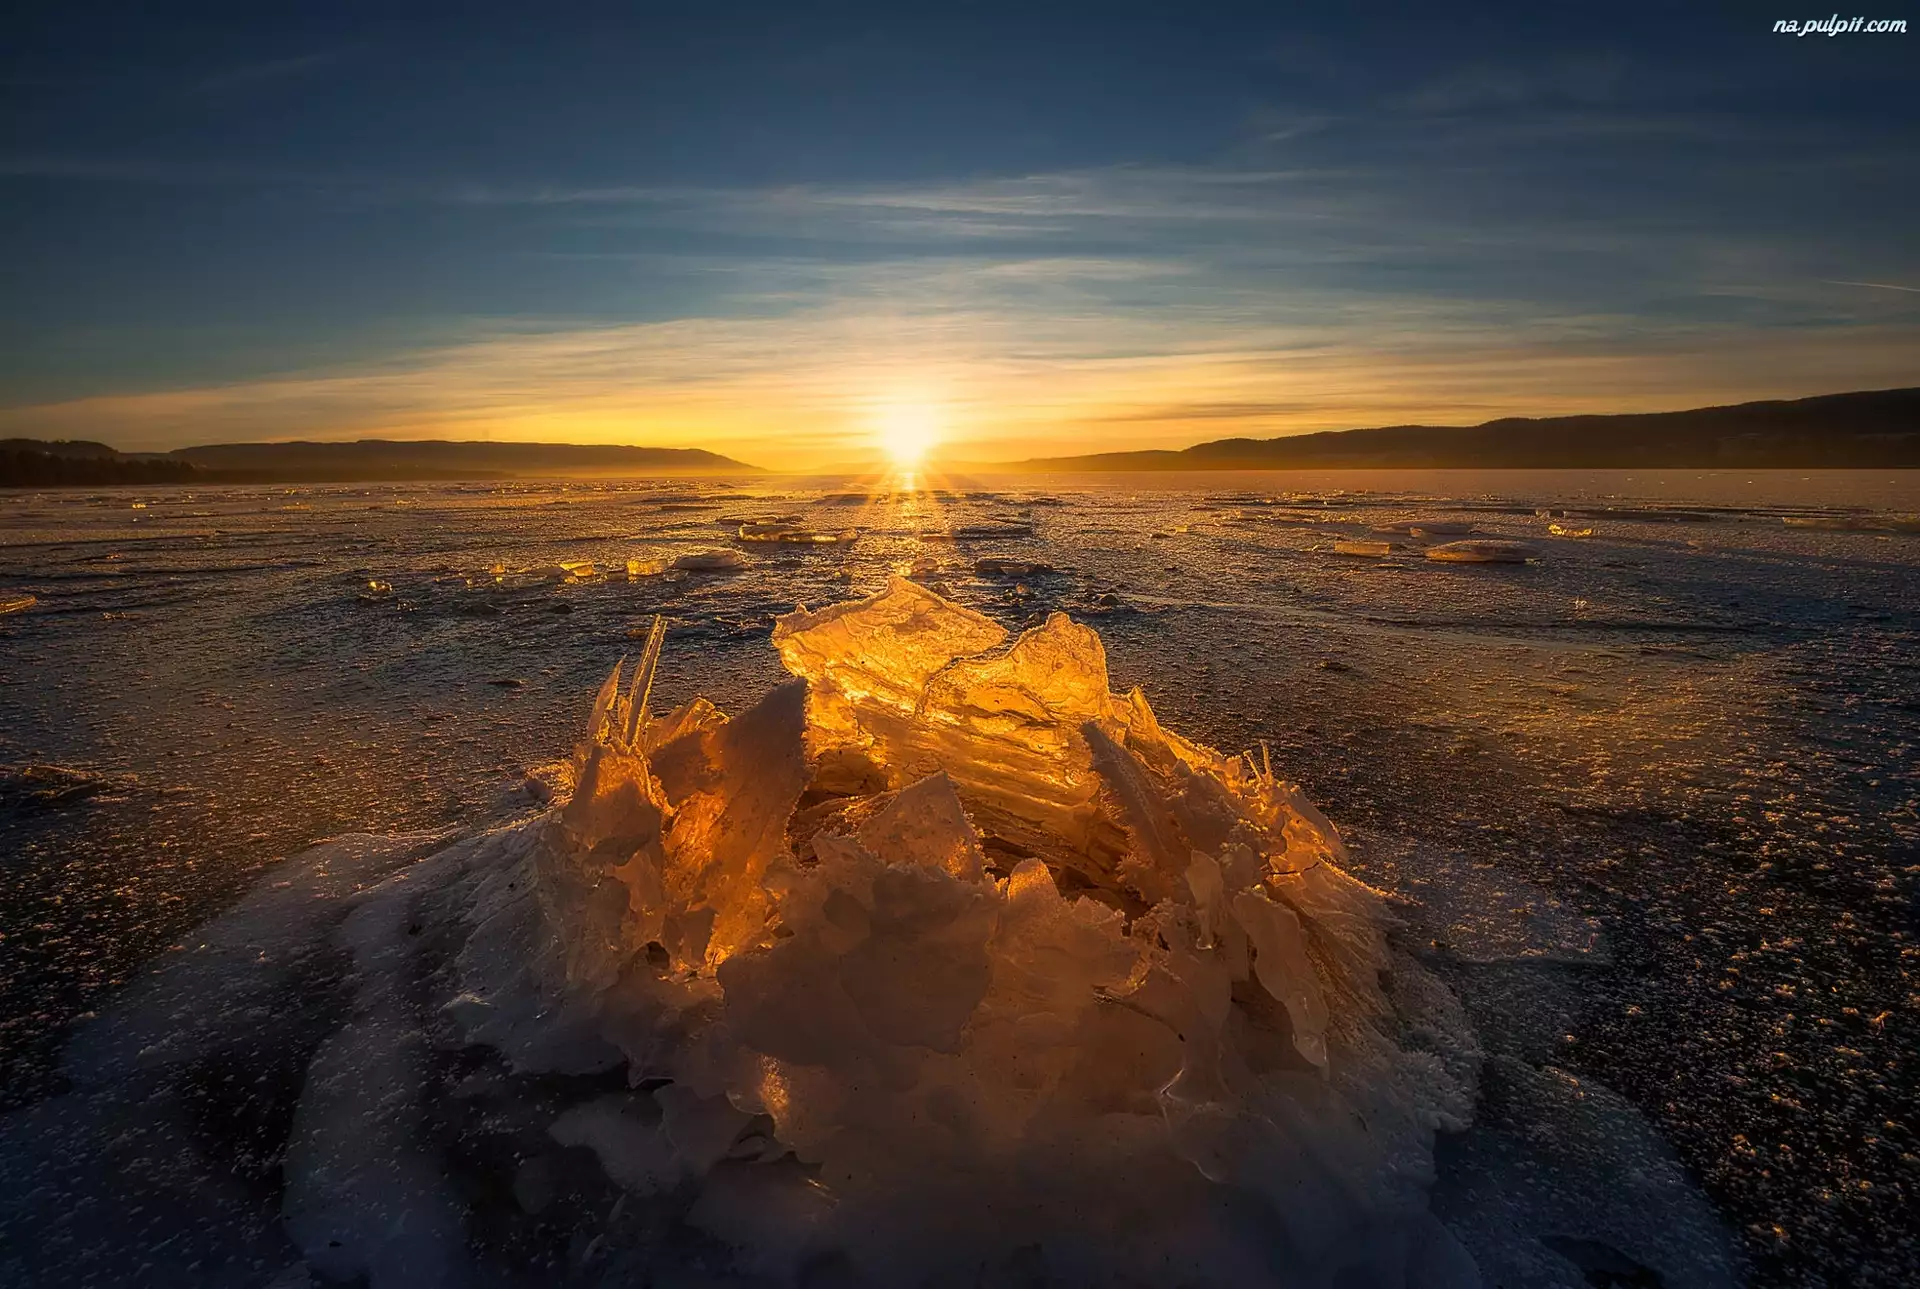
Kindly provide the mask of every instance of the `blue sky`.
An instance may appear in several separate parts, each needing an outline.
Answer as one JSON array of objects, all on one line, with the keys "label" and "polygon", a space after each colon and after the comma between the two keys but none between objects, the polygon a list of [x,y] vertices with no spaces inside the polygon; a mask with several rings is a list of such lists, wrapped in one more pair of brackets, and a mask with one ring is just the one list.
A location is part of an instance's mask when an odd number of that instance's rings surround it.
[{"label": "blue sky", "polygon": [[698,444],[770,464],[816,464],[854,451],[904,407],[934,416],[959,456],[981,459],[1410,421],[1475,421],[1502,414],[1644,409],[1920,383],[1920,34],[1781,37],[1754,6],[1451,6],[1109,5],[407,6],[47,6],[23,13],[0,57],[0,433],[99,438],[127,448],[283,437],[495,437]]}]

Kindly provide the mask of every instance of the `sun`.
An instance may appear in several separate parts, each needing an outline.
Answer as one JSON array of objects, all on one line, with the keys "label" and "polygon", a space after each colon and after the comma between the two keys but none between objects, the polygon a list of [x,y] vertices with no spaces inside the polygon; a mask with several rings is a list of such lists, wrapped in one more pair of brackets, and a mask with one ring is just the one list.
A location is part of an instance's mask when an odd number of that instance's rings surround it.
[{"label": "sun", "polygon": [[879,418],[875,442],[896,467],[904,470],[919,466],[941,439],[939,420],[932,408],[922,405],[892,406],[883,410]]}]

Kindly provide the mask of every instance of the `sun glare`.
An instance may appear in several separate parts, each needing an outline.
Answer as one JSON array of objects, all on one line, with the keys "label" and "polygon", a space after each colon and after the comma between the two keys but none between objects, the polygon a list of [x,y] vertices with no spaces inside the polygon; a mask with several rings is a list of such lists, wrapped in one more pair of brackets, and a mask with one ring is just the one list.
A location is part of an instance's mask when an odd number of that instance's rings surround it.
[{"label": "sun glare", "polygon": [[897,468],[908,469],[920,465],[940,440],[938,418],[931,408],[923,406],[907,406],[887,408],[880,417],[877,434],[877,444]]}]

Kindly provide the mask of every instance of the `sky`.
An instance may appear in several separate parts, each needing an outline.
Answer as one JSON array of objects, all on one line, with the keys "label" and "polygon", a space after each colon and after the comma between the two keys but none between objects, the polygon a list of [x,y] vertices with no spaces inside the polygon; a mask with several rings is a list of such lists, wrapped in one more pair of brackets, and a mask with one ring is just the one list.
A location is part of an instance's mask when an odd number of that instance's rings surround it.
[{"label": "sky", "polygon": [[770,468],[826,468],[903,432],[938,436],[949,459],[980,462],[1399,423],[1471,423],[1502,415],[1637,411],[1920,383],[1920,33],[1782,36],[1776,19],[1826,17],[1746,4],[1642,5],[936,4],[118,4],[13,5],[0,64],[0,435],[98,439],[130,451],[259,439],[468,438],[701,446]]}]

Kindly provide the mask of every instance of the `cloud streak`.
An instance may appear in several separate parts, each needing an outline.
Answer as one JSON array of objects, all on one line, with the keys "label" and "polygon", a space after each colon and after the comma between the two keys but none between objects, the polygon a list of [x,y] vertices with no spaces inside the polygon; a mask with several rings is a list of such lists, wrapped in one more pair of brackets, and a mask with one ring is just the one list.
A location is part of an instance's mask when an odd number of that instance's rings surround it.
[{"label": "cloud streak", "polygon": [[1920,294],[1920,287],[1916,287],[1885,283],[1841,280],[1824,280],[1830,285],[1852,286],[1915,294]]}]

